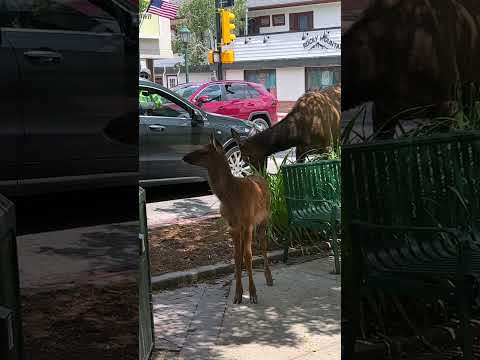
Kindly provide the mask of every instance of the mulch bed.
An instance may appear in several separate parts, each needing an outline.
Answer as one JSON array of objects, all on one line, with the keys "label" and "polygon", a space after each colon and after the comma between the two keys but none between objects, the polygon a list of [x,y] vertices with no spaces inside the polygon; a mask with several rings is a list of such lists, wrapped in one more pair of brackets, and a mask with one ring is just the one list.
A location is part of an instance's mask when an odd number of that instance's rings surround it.
[{"label": "mulch bed", "polygon": [[[149,236],[151,269],[152,275],[157,275],[171,272],[188,270],[199,266],[212,265],[221,262],[228,262],[233,260],[233,244],[226,223],[220,218],[212,218],[188,224],[168,226],[149,230]],[[261,249],[259,244],[254,240],[252,246],[253,255],[261,255]],[[281,245],[270,242],[268,251],[281,249]]]},{"label": "mulch bed", "polygon": [[136,281],[122,281],[103,287],[87,284],[79,285],[71,289],[64,289],[31,294],[22,296],[23,331],[26,354],[26,359],[43,360],[57,360],[64,359],[75,360],[126,359],[138,360],[138,289]]}]

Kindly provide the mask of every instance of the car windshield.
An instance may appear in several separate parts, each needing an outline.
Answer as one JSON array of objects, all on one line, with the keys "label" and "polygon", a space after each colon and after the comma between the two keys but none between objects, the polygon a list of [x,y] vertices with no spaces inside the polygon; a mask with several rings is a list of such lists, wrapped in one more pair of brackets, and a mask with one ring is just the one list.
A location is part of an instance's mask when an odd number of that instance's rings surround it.
[{"label": "car windshield", "polygon": [[182,97],[187,99],[189,97],[201,86],[199,85],[189,85],[191,86],[186,86],[175,89],[172,90]]}]

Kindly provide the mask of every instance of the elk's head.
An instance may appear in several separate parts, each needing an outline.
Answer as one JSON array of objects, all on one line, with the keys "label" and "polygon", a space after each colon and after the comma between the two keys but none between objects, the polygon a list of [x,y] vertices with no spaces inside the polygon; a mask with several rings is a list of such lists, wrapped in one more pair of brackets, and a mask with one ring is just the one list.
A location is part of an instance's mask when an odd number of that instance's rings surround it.
[{"label": "elk's head", "polygon": [[209,137],[209,143],[203,146],[199,149],[188,154],[183,157],[183,161],[190,164],[208,169],[210,169],[222,163],[226,163],[225,155],[222,144],[217,140],[212,133]]},{"label": "elk's head", "polygon": [[266,167],[267,154],[266,153],[266,147],[260,142],[260,138],[256,135],[246,139],[242,139],[237,131],[231,128],[231,134],[233,139],[235,140],[239,147],[243,161],[244,161],[259,170]]}]

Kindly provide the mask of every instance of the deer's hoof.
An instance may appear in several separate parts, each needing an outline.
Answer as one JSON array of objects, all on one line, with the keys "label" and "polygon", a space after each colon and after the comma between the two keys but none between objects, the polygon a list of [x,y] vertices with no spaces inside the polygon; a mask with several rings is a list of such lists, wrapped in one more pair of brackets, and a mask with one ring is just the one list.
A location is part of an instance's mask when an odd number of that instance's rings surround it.
[{"label": "deer's hoof", "polygon": [[258,300],[257,295],[255,294],[251,294],[250,297],[250,303],[257,304]]},{"label": "deer's hoof", "polygon": [[234,299],[234,304],[238,304],[242,303],[243,292],[241,291],[236,291],[236,293]]},{"label": "deer's hoof", "polygon": [[266,280],[266,284],[269,286],[273,286],[273,279],[271,273],[266,273],[265,276]]}]

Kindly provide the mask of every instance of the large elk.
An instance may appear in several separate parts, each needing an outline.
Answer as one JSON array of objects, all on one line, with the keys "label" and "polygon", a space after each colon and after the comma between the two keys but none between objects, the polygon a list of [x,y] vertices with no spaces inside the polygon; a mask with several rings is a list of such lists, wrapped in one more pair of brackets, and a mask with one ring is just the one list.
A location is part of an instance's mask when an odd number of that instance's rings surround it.
[{"label": "large elk", "polygon": [[[423,108],[422,117],[443,116],[451,115],[456,107],[453,87],[458,84],[463,84],[478,81],[480,77],[480,2],[476,0],[376,0],[364,13],[362,17],[349,28],[342,37],[342,83],[343,87],[342,110],[347,110],[366,102],[374,102],[374,130],[377,131],[383,126],[380,137],[393,137],[396,122],[386,121],[399,113],[414,108]],[[411,115],[405,114],[402,119],[418,118],[419,114],[412,111]]]},{"label": "large elk", "polygon": [[339,136],[341,112],[340,108],[341,96],[341,85],[334,85],[322,91],[308,92],[298,99],[294,106],[284,119],[273,126],[247,139],[241,139],[239,134],[232,128],[232,135],[238,144],[243,158],[257,169],[265,167],[267,157],[277,152],[295,147],[297,160],[302,160],[310,151],[325,152]]}]

